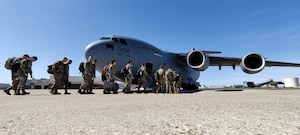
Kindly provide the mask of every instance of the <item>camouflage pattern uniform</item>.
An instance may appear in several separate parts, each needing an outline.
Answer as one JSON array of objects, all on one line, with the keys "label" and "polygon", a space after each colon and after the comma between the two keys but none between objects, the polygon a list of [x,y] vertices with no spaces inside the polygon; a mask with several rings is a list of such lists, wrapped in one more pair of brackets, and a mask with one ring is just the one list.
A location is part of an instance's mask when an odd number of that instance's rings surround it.
[{"label": "camouflage pattern uniform", "polygon": [[139,91],[142,86],[144,90],[145,93],[146,91],[146,84],[148,73],[147,74],[145,65],[143,65],[138,69],[137,73],[138,81],[138,86],[137,91]]},{"label": "camouflage pattern uniform", "polygon": [[165,75],[166,73],[166,79],[165,77],[166,81],[166,93],[174,93],[174,79],[175,81],[174,76],[174,70],[173,72],[172,68],[170,68],[166,71]]},{"label": "camouflage pattern uniform", "polygon": [[[5,90],[4,91],[6,94],[11,95],[9,91],[12,89],[14,90],[14,94],[16,95],[17,93],[17,89],[19,82],[18,74],[17,71],[15,71],[11,70],[11,76],[12,82],[12,86],[11,86]],[[21,63],[22,59],[23,58],[16,58],[13,63]]]},{"label": "camouflage pattern uniform", "polygon": [[[25,87],[28,76],[29,73],[32,79],[32,68],[31,70],[32,65],[32,61],[30,60],[29,59],[32,59],[30,58],[28,59],[24,59],[21,61],[20,65],[20,69],[17,71],[19,80],[18,89],[17,87],[16,95],[20,95],[20,94],[22,95],[29,94],[31,93],[25,92]],[[21,91],[22,93],[19,92]]]},{"label": "camouflage pattern uniform", "polygon": [[112,63],[111,62],[108,66],[107,79],[110,81],[115,81],[115,77],[116,71],[115,65]]},{"label": "camouflage pattern uniform", "polygon": [[[104,67],[102,73],[102,80],[104,80],[104,83],[114,83],[116,78],[115,73],[116,75],[116,61],[114,60],[112,60],[109,64]],[[114,95],[115,94],[119,93],[117,91],[117,87],[115,90],[115,85],[112,85],[114,86],[110,89],[104,89],[104,94],[110,94],[109,90],[113,90]]]},{"label": "camouflage pattern uniform", "polygon": [[57,89],[61,87],[63,79],[64,69],[64,65],[63,61],[58,61],[54,63],[53,66],[53,71],[54,81],[55,81],[50,92],[52,94],[62,94],[60,93],[56,90],[59,90]]},{"label": "camouflage pattern uniform", "polygon": [[[92,80],[93,76],[93,66],[92,62],[87,61],[87,62],[84,63],[84,68],[85,70],[83,76],[84,81],[83,82],[80,87],[80,90],[82,94],[84,93],[91,94],[95,94],[93,93],[90,91],[89,91],[91,86],[89,85],[92,83],[93,79]],[[85,90],[82,93],[81,89]]]},{"label": "camouflage pattern uniform", "polygon": [[160,66],[160,70],[159,68],[154,75],[155,80],[156,84],[156,93],[161,92],[163,92],[165,89],[165,73],[162,66],[161,68]]},{"label": "camouflage pattern uniform", "polygon": [[64,72],[63,70],[63,72],[62,81],[64,85],[65,93],[63,94],[70,94],[72,93],[68,93],[67,88],[68,90],[69,84],[69,79],[68,81],[69,77],[69,65],[73,62],[70,60],[67,62],[69,63],[63,64],[64,69],[63,67]]},{"label": "camouflage pattern uniform", "polygon": [[131,86],[133,77],[132,70],[132,63],[130,62],[127,63],[129,64],[126,64],[125,68],[128,72],[125,77],[125,84],[126,84],[123,90],[123,92],[128,93],[132,92],[131,91]]},{"label": "camouflage pattern uniform", "polygon": [[180,92],[181,84],[182,81],[181,76],[177,73],[176,72],[175,79],[175,93],[179,93]]},{"label": "camouflage pattern uniform", "polygon": [[92,92],[94,88],[94,79],[96,76],[96,64],[97,60],[93,60],[95,61],[92,63],[92,71],[91,69],[92,76],[92,80],[89,85],[90,86],[89,89],[89,93],[93,93]]}]

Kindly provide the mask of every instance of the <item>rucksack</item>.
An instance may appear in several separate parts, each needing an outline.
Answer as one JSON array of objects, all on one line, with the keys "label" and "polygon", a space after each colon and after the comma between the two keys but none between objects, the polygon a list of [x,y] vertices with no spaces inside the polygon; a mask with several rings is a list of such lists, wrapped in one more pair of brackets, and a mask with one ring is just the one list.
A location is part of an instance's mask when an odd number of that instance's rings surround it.
[{"label": "rucksack", "polygon": [[106,75],[109,69],[109,65],[106,65],[102,70],[102,74]]},{"label": "rucksack", "polygon": [[123,74],[123,76],[127,76],[127,75],[129,72],[126,67],[126,66],[121,69],[121,74]]},{"label": "rucksack", "polygon": [[17,61],[14,61],[11,65],[11,69],[13,72],[17,72],[18,70],[19,69],[20,69],[21,62],[16,60]]},{"label": "rucksack", "polygon": [[173,72],[168,72],[167,75],[167,79],[171,81],[175,80],[174,79],[174,75]]},{"label": "rucksack", "polygon": [[140,78],[143,76],[143,70],[142,69],[138,69],[137,73],[137,77]]},{"label": "rucksack", "polygon": [[49,74],[53,74],[54,73],[53,70],[53,65],[48,65],[48,67],[47,71]]},{"label": "rucksack", "polygon": [[11,70],[13,62],[15,61],[16,57],[10,57],[12,58],[8,58],[5,63],[4,67],[9,70]]},{"label": "rucksack", "polygon": [[79,66],[79,70],[82,74],[83,73],[85,72],[84,65],[86,63],[82,62],[81,62]]},{"label": "rucksack", "polygon": [[108,66],[107,64],[102,70],[102,74],[101,72],[102,76],[101,74],[102,81],[103,81],[107,80]]}]

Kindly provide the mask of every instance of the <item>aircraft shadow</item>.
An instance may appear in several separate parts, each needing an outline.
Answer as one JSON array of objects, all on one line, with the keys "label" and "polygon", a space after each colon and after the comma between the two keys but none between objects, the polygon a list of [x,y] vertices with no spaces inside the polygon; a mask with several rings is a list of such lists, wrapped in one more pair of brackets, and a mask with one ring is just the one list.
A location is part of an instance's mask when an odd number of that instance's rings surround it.
[{"label": "aircraft shadow", "polygon": [[232,92],[243,91],[243,89],[231,88],[226,88],[222,89],[217,89],[214,91],[219,92]]}]

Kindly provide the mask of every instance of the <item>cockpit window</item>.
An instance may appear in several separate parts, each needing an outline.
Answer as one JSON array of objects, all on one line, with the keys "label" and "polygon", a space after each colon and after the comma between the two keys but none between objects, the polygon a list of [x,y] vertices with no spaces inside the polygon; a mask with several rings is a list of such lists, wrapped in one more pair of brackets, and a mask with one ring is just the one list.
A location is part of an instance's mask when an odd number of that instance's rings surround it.
[{"label": "cockpit window", "polygon": [[121,38],[119,40],[121,41],[119,42],[125,45],[127,45],[126,40]]},{"label": "cockpit window", "polygon": [[112,39],[113,41],[118,42],[118,38],[114,38],[114,36]]},{"label": "cockpit window", "polygon": [[112,40],[118,43],[119,42],[122,44],[127,45],[127,43],[125,39],[114,37],[103,37],[99,39],[102,40]]},{"label": "cockpit window", "polygon": [[99,39],[101,40],[110,40],[110,37],[103,37],[101,38]]},{"label": "cockpit window", "polygon": [[106,44],[106,48],[109,49],[114,50],[114,45],[110,44]]}]

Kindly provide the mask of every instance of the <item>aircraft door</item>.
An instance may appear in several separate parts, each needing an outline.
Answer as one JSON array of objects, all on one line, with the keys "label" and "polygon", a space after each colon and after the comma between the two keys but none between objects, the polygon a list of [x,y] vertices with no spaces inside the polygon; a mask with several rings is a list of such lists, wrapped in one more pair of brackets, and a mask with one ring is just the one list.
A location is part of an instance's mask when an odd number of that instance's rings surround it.
[{"label": "aircraft door", "polygon": [[149,73],[147,74],[152,76],[153,64],[151,63],[146,63],[146,72]]},{"label": "aircraft door", "polygon": [[153,78],[153,64],[151,63],[146,63],[146,71],[148,74],[147,81],[147,85],[146,83],[147,87],[152,87],[153,83],[154,85]]}]

